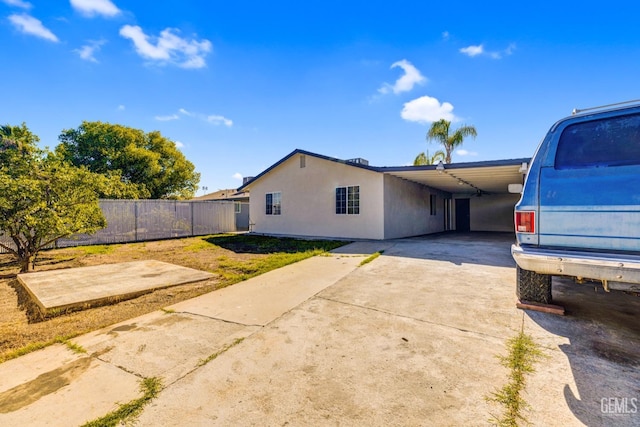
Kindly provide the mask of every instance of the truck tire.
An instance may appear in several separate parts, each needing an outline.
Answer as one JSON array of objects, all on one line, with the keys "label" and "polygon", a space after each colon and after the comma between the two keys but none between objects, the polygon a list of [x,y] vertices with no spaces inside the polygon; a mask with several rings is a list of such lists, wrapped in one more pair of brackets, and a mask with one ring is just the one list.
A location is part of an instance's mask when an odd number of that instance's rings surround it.
[{"label": "truck tire", "polygon": [[539,274],[532,271],[522,269],[517,265],[517,283],[516,294],[520,301],[526,301],[547,304],[551,303],[552,299],[551,275]]}]

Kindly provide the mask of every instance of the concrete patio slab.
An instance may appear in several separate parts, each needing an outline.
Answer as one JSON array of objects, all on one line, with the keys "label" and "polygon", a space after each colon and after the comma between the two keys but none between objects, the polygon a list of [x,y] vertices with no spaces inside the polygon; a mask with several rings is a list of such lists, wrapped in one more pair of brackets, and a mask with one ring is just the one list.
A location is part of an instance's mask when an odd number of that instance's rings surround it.
[{"label": "concrete patio slab", "polygon": [[69,309],[79,309],[134,297],[158,289],[210,279],[214,274],[154,260],[146,260],[123,263],[18,274],[18,279],[28,292],[44,314]]}]

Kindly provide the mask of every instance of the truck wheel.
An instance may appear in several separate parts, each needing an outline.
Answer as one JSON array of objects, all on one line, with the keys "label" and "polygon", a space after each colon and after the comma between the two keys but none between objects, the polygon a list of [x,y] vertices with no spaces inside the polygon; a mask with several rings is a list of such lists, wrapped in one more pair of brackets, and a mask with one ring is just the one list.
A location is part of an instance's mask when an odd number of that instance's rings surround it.
[{"label": "truck wheel", "polygon": [[522,301],[536,302],[539,303],[548,304],[552,301],[551,284],[551,275],[541,274],[531,271],[522,269],[517,265],[517,286],[516,293],[518,298]]}]

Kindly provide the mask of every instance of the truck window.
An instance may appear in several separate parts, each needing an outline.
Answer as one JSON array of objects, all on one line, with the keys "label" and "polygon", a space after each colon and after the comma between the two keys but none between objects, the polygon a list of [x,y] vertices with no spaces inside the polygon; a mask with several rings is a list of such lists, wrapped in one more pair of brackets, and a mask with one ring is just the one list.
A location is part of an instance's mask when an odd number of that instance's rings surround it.
[{"label": "truck window", "polygon": [[560,136],[556,153],[555,168],[560,169],[592,168],[640,164],[640,114],[634,114],[603,119],[574,124],[567,127]]}]

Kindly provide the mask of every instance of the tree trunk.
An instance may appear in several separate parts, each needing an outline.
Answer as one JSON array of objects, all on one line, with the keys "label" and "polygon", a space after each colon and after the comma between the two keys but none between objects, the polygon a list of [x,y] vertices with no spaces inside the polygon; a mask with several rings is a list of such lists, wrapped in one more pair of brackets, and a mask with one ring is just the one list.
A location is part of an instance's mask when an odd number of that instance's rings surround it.
[{"label": "tree trunk", "polygon": [[20,268],[20,273],[26,273],[30,272],[34,270],[34,266],[35,256],[33,255],[25,255],[20,258],[19,262],[21,269]]}]

